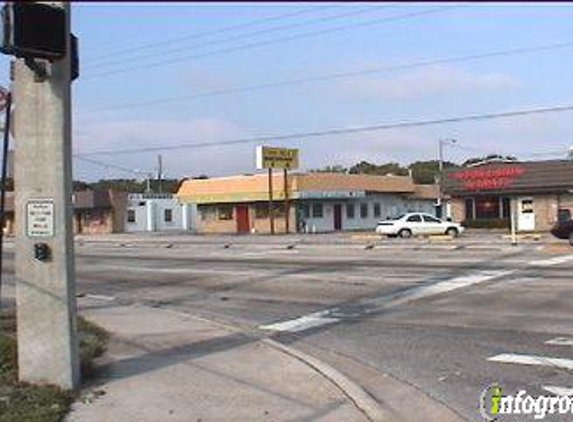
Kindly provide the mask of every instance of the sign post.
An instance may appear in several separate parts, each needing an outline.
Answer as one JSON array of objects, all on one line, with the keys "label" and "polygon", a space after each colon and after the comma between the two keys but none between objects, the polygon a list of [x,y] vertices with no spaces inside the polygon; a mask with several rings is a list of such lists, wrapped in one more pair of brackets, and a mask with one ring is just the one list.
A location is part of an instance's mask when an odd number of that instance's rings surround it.
[{"label": "sign post", "polygon": [[269,179],[269,208],[270,230],[271,234],[275,233],[273,201],[273,190],[272,171],[274,168],[283,169],[284,185],[285,228],[285,232],[289,234],[290,228],[290,208],[288,186],[288,170],[298,168],[299,164],[299,151],[295,149],[280,148],[260,146],[256,150],[256,164],[258,169],[268,169]]},{"label": "sign post", "polygon": [[[20,217],[16,219],[15,259],[19,377],[21,381],[40,384],[49,383],[65,389],[78,389],[80,377],[76,314],[74,251],[72,224],[71,97],[71,44],[69,20],[70,2],[35,3],[27,2],[12,12],[22,14],[22,18],[14,21],[27,23],[18,32],[47,30],[41,38],[30,36],[30,43],[38,38],[49,44],[51,55],[35,54],[38,49],[47,49],[42,44],[31,48],[28,43],[25,50],[14,48],[15,61],[13,77],[13,98],[17,106],[14,118],[14,136],[17,141],[15,152],[15,214]],[[54,15],[58,18],[52,21],[42,18],[43,25],[31,25],[27,17],[37,12],[46,17]]]},{"label": "sign post", "polygon": [[511,238],[511,242],[513,246],[517,246],[518,241],[517,240],[517,218],[518,206],[516,198],[512,197],[510,200],[510,218]]},{"label": "sign post", "polygon": [[285,232],[287,235],[290,231],[290,205],[289,201],[288,180],[288,170],[289,169],[285,168],[283,177],[284,181],[284,189],[285,211]]}]

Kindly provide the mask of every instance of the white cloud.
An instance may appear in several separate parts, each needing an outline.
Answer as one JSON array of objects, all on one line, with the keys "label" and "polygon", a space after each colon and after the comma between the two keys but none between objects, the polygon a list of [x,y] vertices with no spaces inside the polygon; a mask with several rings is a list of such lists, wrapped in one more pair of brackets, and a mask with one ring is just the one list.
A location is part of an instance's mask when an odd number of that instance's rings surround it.
[{"label": "white cloud", "polygon": [[[74,144],[74,152],[78,154],[106,150],[140,149],[174,145],[222,141],[250,136],[248,132],[232,122],[220,118],[206,117],[188,121],[150,120],[102,121],[98,119],[83,118],[80,130],[75,131]],[[125,154],[97,155],[89,156],[88,158],[139,171],[155,171],[157,154],[163,154],[167,176],[173,176],[207,174],[211,175],[229,171],[234,172],[242,172],[252,170],[252,152],[242,146],[237,147],[218,147],[179,149],[168,151],[146,152]],[[134,177],[128,173],[109,168],[99,167],[76,159],[77,178],[92,180],[101,177]]]},{"label": "white cloud", "polygon": [[516,88],[519,84],[518,80],[509,75],[501,73],[474,73],[452,67],[437,66],[413,71],[395,76],[383,77],[360,77],[338,83],[338,91],[349,98],[368,99],[409,100],[416,100],[438,95],[449,95],[470,93],[475,94],[486,92],[497,92],[501,93]]}]

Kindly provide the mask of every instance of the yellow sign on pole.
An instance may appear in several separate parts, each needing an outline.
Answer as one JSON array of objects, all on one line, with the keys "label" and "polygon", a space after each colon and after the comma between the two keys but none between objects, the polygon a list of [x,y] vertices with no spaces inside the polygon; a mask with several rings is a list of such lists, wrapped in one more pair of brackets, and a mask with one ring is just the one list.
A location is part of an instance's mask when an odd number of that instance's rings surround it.
[{"label": "yellow sign on pole", "polygon": [[256,150],[256,165],[258,169],[297,169],[299,166],[299,150],[297,149],[280,148],[260,146]]}]

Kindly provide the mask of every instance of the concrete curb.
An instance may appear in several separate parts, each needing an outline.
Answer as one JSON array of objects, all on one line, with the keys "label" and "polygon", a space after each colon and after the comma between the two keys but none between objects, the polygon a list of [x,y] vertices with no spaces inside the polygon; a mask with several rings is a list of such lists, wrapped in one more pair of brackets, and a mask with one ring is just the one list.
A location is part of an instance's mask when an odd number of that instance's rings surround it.
[{"label": "concrete curb", "polygon": [[[356,383],[334,368],[318,359],[298,350],[280,343],[271,339],[254,336],[264,344],[299,361],[308,366],[328,380],[340,390],[345,396],[349,398],[356,408],[366,416],[366,418],[372,422],[386,422],[395,420],[389,411],[385,411],[375,399]],[[190,313],[163,308],[157,308],[165,311],[174,313],[199,320],[231,331],[245,333],[242,329],[229,324],[199,316]]]},{"label": "concrete curb", "polygon": [[284,345],[274,340],[268,339],[263,339],[262,342],[296,359],[310,367],[334,384],[343,394],[347,396],[362,413],[372,422],[383,422],[392,420],[390,412],[383,410],[377,401],[361,387],[356,383],[334,368],[318,359],[298,350]]}]

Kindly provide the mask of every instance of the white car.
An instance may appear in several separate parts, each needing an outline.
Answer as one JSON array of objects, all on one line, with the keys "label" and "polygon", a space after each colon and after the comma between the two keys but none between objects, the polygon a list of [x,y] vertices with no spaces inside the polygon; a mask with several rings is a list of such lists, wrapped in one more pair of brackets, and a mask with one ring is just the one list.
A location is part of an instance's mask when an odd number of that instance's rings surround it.
[{"label": "white car", "polygon": [[459,224],[441,220],[429,214],[423,213],[409,213],[395,219],[379,222],[376,228],[376,233],[390,237],[395,236],[406,238],[418,235],[447,235],[455,237],[463,233],[464,227]]}]

